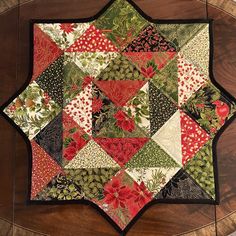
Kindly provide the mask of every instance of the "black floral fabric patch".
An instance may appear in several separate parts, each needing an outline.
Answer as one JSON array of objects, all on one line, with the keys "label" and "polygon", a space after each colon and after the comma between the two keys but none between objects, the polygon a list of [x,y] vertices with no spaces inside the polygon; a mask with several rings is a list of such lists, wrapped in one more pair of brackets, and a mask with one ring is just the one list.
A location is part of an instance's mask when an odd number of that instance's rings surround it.
[{"label": "black floral fabric patch", "polygon": [[63,130],[62,119],[63,121],[62,113],[61,111],[44,129],[42,129],[34,138],[34,139],[40,146],[44,148],[45,151],[59,164],[61,164],[62,158],[62,149],[63,139],[62,141]]},{"label": "black floral fabric patch", "polygon": [[93,91],[92,110],[92,125],[93,129],[92,130],[94,138],[102,129],[103,129],[106,122],[109,122],[110,117],[117,111],[117,109],[110,99],[106,97],[96,85],[93,85]]},{"label": "black floral fabric patch", "polygon": [[157,199],[211,199],[211,197],[193,180],[187,172],[182,169],[165,185],[165,187],[154,197]]},{"label": "black floral fabric patch", "polygon": [[47,92],[50,97],[58,104],[62,107],[63,105],[63,68],[64,58],[65,57],[61,56],[47,68],[36,80],[36,82],[40,87],[42,89]]},{"label": "black floral fabric patch", "polygon": [[154,135],[165,123],[177,110],[177,108],[170,99],[169,99],[162,93],[157,89],[155,85],[153,85],[150,81],[149,86],[149,93],[150,113],[150,129],[151,135]]},{"label": "black floral fabric patch", "polygon": [[148,25],[132,42],[132,43],[127,46],[124,50],[124,52],[150,52],[167,51],[172,52],[176,51],[175,45],[173,43],[169,42],[159,33],[157,31],[152,25]]},{"label": "black floral fabric patch", "polygon": [[210,82],[201,89],[196,92],[188,101],[183,107],[186,111],[190,113],[199,124],[213,136],[222,126],[226,121],[234,105],[234,104],[224,97],[219,90],[214,87]]}]

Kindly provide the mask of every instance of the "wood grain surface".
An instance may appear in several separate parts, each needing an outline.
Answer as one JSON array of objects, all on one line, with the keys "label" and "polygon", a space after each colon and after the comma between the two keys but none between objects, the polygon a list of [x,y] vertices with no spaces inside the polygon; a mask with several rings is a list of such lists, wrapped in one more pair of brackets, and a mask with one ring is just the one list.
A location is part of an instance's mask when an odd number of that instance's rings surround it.
[{"label": "wood grain surface", "polygon": [[[57,236],[114,236],[118,235],[111,225],[92,207],[83,205],[73,205],[29,206],[25,204],[28,182],[27,176],[28,170],[28,154],[26,144],[23,138],[5,119],[1,117],[0,126],[1,159],[0,172],[0,236],[48,235]],[[221,204],[217,206],[209,205],[180,205],[161,204],[150,207],[128,232],[127,236],[159,236],[176,235],[225,236],[236,230],[236,218],[234,214],[236,207],[236,120],[224,131],[218,142],[217,151],[219,169]],[[27,79],[29,70],[29,19],[78,18],[94,16],[109,0],[34,0],[6,12],[0,16],[0,86],[0,100],[2,104],[25,83]],[[214,63],[214,69],[215,79],[236,98],[236,19],[218,9],[209,6],[209,17],[214,19],[214,44],[215,48]],[[206,6],[199,0],[135,0],[134,2],[148,15],[153,18],[164,19],[193,19],[206,18]]]},{"label": "wood grain surface", "polygon": [[[229,14],[233,17],[236,17],[236,1],[234,0],[207,0],[208,2],[208,4],[221,10]],[[199,1],[205,2],[206,0],[201,0]]]},{"label": "wood grain surface", "polygon": [[[231,15],[232,17],[236,17],[236,0],[197,0],[204,3],[207,1],[208,4],[221,10]],[[0,14],[12,9],[13,8],[17,6],[18,4],[21,5],[35,0],[0,0]]]}]

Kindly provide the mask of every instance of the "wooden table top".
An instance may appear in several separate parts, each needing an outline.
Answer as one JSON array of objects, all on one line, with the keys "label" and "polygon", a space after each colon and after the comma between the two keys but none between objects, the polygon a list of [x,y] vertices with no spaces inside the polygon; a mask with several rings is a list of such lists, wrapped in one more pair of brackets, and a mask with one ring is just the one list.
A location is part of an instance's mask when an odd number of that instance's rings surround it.
[{"label": "wooden table top", "polygon": [[[28,156],[26,144],[23,137],[1,116],[0,129],[0,142],[1,146],[0,163],[0,236],[32,236],[36,235],[69,236],[114,236],[118,235],[111,225],[92,207],[84,205],[72,205],[26,206],[25,201],[27,192]],[[219,170],[220,197],[221,201],[219,206],[209,205],[157,204],[150,207],[128,232],[127,236],[153,236],[184,235],[225,236],[236,231],[236,122],[235,119],[222,134],[217,145],[217,154]],[[52,19],[81,18],[94,16],[109,0],[35,0],[33,1],[21,1],[26,3],[11,9],[0,15],[0,100],[1,104],[8,100],[24,83],[27,79],[29,68],[29,19]],[[208,9],[209,18],[214,18],[214,73],[216,81],[236,98],[236,19],[233,14],[224,11],[209,4]],[[206,18],[206,8],[205,1],[191,0],[137,0],[133,1],[149,16],[160,19],[193,19]],[[0,0],[0,10],[2,5],[7,1]],[[216,2],[210,1],[213,5]]]}]

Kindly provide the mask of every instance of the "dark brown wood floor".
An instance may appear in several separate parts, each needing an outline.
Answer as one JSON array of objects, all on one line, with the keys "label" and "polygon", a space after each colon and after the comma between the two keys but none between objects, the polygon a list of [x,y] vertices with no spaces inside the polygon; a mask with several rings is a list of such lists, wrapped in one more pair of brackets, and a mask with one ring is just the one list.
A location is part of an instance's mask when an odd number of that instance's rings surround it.
[{"label": "dark brown wood floor", "polygon": [[[1,117],[0,126],[0,230],[0,236],[48,235],[57,236],[114,236],[118,235],[109,223],[95,210],[89,206],[81,205],[46,206],[25,206],[27,187],[28,155],[25,141],[21,136],[5,119]],[[207,205],[175,205],[161,204],[150,207],[131,229],[127,236],[152,236],[183,235],[190,232],[186,235],[225,236],[236,230],[236,186],[236,119],[223,133],[217,144],[217,150],[219,169],[221,204],[217,206]],[[109,0],[35,0],[6,12],[0,16],[0,102],[3,103],[25,83],[29,70],[29,19],[78,18],[94,16]],[[217,9],[209,6],[209,17],[214,19],[214,44],[215,48],[214,63],[214,69],[215,79],[229,92],[236,97],[236,19]],[[206,10],[205,5],[202,1],[192,0],[135,0],[134,2],[148,15],[154,18],[163,19],[179,19],[206,18]]]}]

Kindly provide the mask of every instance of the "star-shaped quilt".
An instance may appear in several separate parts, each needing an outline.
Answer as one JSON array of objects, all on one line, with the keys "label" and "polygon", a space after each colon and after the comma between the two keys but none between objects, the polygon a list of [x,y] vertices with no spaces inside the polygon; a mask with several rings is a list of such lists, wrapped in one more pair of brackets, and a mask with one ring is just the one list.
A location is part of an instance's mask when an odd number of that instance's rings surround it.
[{"label": "star-shaped quilt", "polygon": [[38,22],[33,24],[33,71],[29,85],[14,100],[7,104],[4,111],[24,133],[30,141],[32,152],[32,160],[30,200],[34,202],[54,202],[89,201],[102,210],[120,231],[125,231],[143,209],[153,202],[214,203],[218,202],[217,187],[216,164],[213,147],[216,134],[235,113],[235,102],[215,84],[211,70],[211,24],[207,21],[156,21],[147,19],[132,1],[117,0],[109,3],[96,19],[89,21],[79,20],[64,22]]}]

